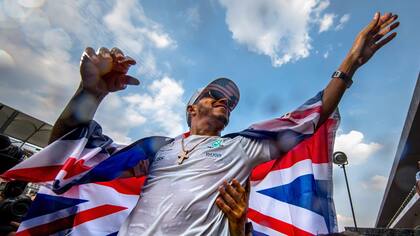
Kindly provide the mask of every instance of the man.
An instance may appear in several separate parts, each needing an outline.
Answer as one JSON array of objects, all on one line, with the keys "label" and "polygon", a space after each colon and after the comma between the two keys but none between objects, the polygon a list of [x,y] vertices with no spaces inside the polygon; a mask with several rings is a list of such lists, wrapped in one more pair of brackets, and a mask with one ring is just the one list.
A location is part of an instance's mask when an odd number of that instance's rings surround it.
[{"label": "man", "polygon": [[[258,140],[243,136],[237,136],[232,138],[220,137],[222,131],[229,122],[229,118],[239,99],[239,91],[233,81],[222,78],[214,81],[198,92],[190,100],[186,110],[190,134],[177,138],[172,142],[162,147],[155,156],[153,163],[149,166],[143,164],[125,172],[123,176],[139,176],[149,174],[138,203],[120,230],[119,235],[151,235],[155,234],[194,235],[229,235],[229,229],[232,234],[239,228],[232,220],[228,223],[222,212],[214,205],[218,196],[217,190],[223,179],[231,180],[236,177],[241,185],[245,183],[253,167],[269,160],[288,149],[283,145],[286,141]],[[126,74],[130,66],[135,64],[134,60],[124,55],[122,51],[115,48],[110,51],[103,47],[97,53],[91,48],[87,48],[82,58],[80,69],[82,80],[78,90],[54,125],[50,142],[52,142],[70,131],[90,121],[103,98],[110,92],[122,90],[128,85],[139,85],[138,80]],[[345,91],[352,83],[351,79],[356,70],[369,60],[377,50],[389,42],[396,36],[395,32],[387,36],[387,34],[398,26],[397,16],[390,13],[381,16],[377,12],[373,20],[359,33],[350,51],[323,92],[321,110],[311,123],[318,127],[333,113]],[[232,189],[226,186],[226,190],[234,197]]]}]

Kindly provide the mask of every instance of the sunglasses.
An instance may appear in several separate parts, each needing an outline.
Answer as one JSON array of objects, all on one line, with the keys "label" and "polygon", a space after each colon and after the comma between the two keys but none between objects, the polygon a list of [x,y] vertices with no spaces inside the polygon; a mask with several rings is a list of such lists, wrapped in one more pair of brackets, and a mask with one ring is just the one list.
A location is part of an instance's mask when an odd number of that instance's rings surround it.
[{"label": "sunglasses", "polygon": [[204,92],[203,92],[199,98],[195,101],[198,101],[204,98],[211,98],[215,100],[218,100],[226,98],[227,99],[227,103],[226,103],[230,110],[232,110],[233,106],[233,104],[232,100],[226,97],[222,92],[215,90],[208,90]]}]

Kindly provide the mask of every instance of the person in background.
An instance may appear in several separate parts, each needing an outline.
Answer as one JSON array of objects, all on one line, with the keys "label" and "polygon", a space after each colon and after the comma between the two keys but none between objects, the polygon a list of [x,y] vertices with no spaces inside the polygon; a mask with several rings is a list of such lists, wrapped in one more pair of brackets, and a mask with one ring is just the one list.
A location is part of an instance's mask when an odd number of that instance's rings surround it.
[{"label": "person in background", "polygon": [[418,170],[416,174],[416,190],[417,194],[419,194],[420,196],[420,161],[418,161],[417,164]]}]

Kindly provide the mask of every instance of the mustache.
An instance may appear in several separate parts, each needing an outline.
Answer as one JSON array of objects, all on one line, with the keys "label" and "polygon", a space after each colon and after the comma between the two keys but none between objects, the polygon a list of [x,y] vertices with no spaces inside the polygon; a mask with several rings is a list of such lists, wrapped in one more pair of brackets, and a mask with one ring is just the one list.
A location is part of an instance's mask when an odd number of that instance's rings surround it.
[{"label": "mustache", "polygon": [[222,106],[226,108],[228,111],[229,109],[229,108],[225,102],[220,102],[220,100],[217,100],[213,102],[212,105],[213,107]]}]

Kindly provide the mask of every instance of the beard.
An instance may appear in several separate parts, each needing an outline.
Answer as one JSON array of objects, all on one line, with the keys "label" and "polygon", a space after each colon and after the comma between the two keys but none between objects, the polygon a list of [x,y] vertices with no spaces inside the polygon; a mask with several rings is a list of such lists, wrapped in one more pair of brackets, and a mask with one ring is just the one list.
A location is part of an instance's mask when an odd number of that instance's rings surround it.
[{"label": "beard", "polygon": [[211,119],[217,120],[219,122],[223,124],[223,128],[226,127],[229,121],[229,115],[224,115],[220,114],[220,115],[215,114],[212,112],[212,108],[210,108],[203,106],[198,106],[198,111],[199,115],[203,117],[207,117]]}]

